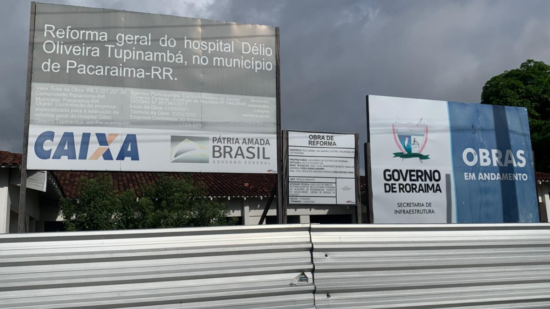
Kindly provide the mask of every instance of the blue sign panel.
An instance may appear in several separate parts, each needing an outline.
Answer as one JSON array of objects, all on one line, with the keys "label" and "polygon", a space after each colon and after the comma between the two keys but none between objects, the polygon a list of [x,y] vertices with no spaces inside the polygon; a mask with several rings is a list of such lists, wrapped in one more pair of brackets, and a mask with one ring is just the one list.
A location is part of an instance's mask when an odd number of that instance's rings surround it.
[{"label": "blue sign panel", "polygon": [[538,202],[536,198],[535,178],[527,113],[526,109],[513,107],[448,102],[449,112],[453,165],[456,199],[456,221],[460,223],[535,222],[539,222]]}]

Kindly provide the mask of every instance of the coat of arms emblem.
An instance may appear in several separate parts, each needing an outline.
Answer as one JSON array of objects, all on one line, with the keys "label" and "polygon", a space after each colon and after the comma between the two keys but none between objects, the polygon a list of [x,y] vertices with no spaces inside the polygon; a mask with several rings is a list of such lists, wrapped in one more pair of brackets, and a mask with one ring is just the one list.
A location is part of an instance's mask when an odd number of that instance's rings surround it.
[{"label": "coat of arms emblem", "polygon": [[418,124],[407,123],[407,124],[396,123],[392,124],[392,130],[395,142],[400,152],[393,153],[394,157],[403,158],[401,159],[418,158],[420,161],[429,159],[429,155],[422,154],[428,140],[428,125],[422,123],[422,118]]}]

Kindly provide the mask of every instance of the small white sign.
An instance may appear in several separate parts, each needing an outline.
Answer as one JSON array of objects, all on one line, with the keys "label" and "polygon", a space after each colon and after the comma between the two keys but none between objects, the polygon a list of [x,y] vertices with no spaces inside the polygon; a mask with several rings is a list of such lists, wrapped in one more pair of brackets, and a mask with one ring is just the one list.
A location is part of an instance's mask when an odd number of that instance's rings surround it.
[{"label": "small white sign", "polygon": [[340,205],[356,205],[355,147],[355,134],[288,132],[288,150],[289,204]]},{"label": "small white sign", "polygon": [[452,161],[448,110],[446,101],[436,101],[389,97],[369,96],[371,167],[373,200],[372,202],[374,223],[447,223],[447,209],[448,201],[446,189],[446,174],[452,175]]}]

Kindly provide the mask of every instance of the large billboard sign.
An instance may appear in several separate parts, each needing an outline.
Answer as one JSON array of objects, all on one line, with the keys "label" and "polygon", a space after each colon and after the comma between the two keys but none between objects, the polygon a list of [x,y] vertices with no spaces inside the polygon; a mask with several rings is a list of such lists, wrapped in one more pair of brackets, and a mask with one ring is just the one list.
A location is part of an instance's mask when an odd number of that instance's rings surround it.
[{"label": "large billboard sign", "polygon": [[359,188],[358,151],[357,145],[358,141],[358,134],[348,133],[305,132],[295,131],[285,131],[283,135],[285,148],[284,155],[285,168],[284,172],[286,184],[285,188],[287,195],[288,205],[360,205],[358,196]]},{"label": "large billboard sign", "polygon": [[373,223],[486,223],[509,222],[539,222],[538,204],[535,185],[535,177],[527,113],[525,108],[374,96],[368,96],[368,105],[372,199]]},{"label": "large billboard sign", "polygon": [[166,171],[199,172],[277,173],[277,132],[279,113],[277,98],[278,29],[274,27],[130,12],[37,3],[35,11],[32,62],[32,73],[28,149],[28,169],[55,170]]}]

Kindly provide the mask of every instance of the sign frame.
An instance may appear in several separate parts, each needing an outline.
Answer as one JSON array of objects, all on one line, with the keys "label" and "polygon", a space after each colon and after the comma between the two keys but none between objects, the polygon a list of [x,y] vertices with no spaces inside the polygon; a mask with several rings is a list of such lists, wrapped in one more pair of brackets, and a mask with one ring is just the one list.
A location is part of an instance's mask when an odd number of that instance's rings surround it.
[{"label": "sign frame", "polygon": [[32,80],[34,52],[34,38],[36,14],[36,2],[32,1],[30,7],[30,15],[29,38],[27,71],[26,88],[24,126],[22,160],[20,170],[21,178],[18,211],[18,233],[23,233],[28,232],[26,209],[27,170],[28,143],[29,137],[30,109],[31,100]]},{"label": "sign frame", "polygon": [[289,177],[289,133],[303,133],[320,134],[343,135],[354,135],[354,156],[353,160],[354,164],[355,194],[355,204],[347,204],[343,205],[335,204],[292,204],[292,206],[305,207],[344,207],[348,206],[355,207],[356,211],[355,215],[357,219],[355,223],[362,224],[362,210],[360,180],[360,166],[359,162],[360,158],[359,151],[359,133],[343,132],[334,132],[312,131],[283,130],[282,134],[283,138],[283,166],[282,168],[284,199],[283,211],[285,223],[287,218],[287,210],[290,205],[289,182],[290,184]]}]

